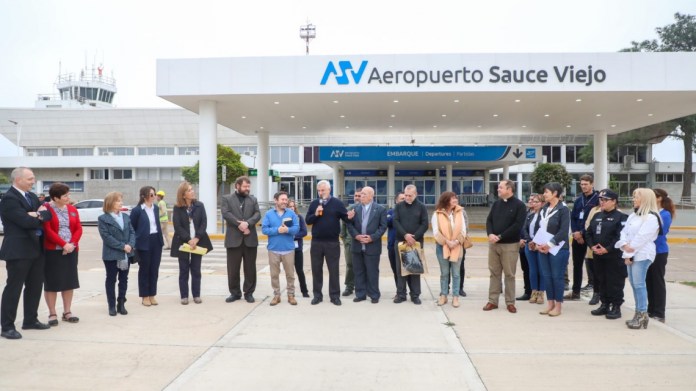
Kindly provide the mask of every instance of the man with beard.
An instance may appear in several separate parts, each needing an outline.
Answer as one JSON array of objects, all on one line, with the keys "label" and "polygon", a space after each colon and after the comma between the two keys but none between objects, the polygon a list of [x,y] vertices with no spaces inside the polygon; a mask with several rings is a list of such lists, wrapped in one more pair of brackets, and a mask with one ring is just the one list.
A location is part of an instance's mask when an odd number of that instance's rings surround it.
[{"label": "man with beard", "polygon": [[[251,185],[248,177],[244,176],[235,179],[235,192],[222,198],[221,209],[222,216],[228,225],[225,237],[225,246],[227,250],[227,261],[228,287],[231,295],[226,298],[226,302],[230,303],[242,298],[242,291],[246,301],[250,303],[255,301],[253,295],[256,285],[256,264],[258,241],[256,229],[256,224],[260,221],[261,217],[258,203],[255,197],[249,194]],[[240,288],[240,267],[243,262],[244,276],[243,292]]]}]

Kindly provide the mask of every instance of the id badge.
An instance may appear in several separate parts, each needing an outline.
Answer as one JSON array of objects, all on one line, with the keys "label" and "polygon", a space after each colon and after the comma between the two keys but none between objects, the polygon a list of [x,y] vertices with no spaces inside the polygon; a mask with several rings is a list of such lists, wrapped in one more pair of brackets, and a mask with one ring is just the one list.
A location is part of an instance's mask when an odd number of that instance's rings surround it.
[{"label": "id badge", "polygon": [[599,224],[598,224],[596,228],[596,235],[601,235],[601,226],[603,225]]},{"label": "id badge", "polygon": [[584,219],[584,210],[582,210],[579,215],[579,219],[582,219],[580,220]]}]

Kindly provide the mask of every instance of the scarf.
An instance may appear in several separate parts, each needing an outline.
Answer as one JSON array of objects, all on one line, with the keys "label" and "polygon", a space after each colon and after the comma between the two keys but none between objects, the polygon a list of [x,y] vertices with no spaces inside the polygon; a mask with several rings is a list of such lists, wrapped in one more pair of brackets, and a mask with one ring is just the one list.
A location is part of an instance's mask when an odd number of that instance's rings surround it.
[{"label": "scarf", "polygon": [[461,255],[461,246],[457,246],[451,250],[446,244],[446,240],[459,240],[460,244],[464,242],[464,237],[461,232],[464,225],[462,206],[456,205],[452,213],[454,217],[454,228],[452,225],[449,214],[446,210],[442,209],[436,211],[437,216],[438,232],[435,238],[438,244],[442,245],[443,249],[443,257],[453,262],[457,262]]}]

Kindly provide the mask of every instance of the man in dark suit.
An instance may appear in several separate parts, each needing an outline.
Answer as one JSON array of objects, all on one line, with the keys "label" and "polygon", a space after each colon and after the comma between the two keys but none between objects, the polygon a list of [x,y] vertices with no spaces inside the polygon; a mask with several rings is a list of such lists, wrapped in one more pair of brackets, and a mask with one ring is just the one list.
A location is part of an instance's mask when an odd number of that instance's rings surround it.
[{"label": "man in dark suit", "polygon": [[22,329],[32,329],[43,330],[51,327],[38,321],[38,306],[40,301],[44,278],[44,260],[42,223],[51,219],[51,213],[40,203],[38,198],[31,190],[35,183],[33,171],[25,167],[18,167],[11,172],[12,185],[0,202],[0,214],[4,228],[4,238],[0,252],[0,259],[6,260],[7,284],[3,292],[0,313],[0,321],[2,328],[1,336],[8,339],[19,339],[23,337],[15,328],[15,322],[20,295],[24,285],[24,317]]},{"label": "man in dark suit", "polygon": [[366,294],[370,297],[373,304],[378,303],[380,297],[379,284],[379,264],[382,247],[381,239],[387,228],[387,213],[384,207],[374,202],[374,191],[371,187],[367,186],[361,190],[360,203],[354,207],[355,213],[351,224],[347,224],[347,228],[352,239],[351,251],[353,256],[353,266],[355,282],[355,295],[354,302],[366,301]]},{"label": "man in dark suit", "polygon": [[242,298],[242,292],[240,285],[240,267],[243,262],[244,276],[243,292],[245,300],[251,304],[255,301],[253,295],[256,285],[256,263],[258,243],[256,224],[260,221],[261,217],[258,203],[255,197],[250,195],[250,181],[248,177],[242,176],[235,181],[235,192],[222,198],[221,213],[228,226],[225,237],[225,246],[227,250],[227,262],[228,284],[230,296],[226,298],[226,302],[230,303]]}]

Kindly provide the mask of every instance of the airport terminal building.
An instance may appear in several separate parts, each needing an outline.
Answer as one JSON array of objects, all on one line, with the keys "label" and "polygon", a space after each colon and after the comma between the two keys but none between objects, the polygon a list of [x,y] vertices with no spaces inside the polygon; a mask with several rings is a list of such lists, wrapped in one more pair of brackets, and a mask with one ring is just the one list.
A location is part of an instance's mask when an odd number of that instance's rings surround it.
[{"label": "airport terminal building", "polygon": [[[35,108],[0,108],[0,168],[7,173],[18,165],[33,167],[39,181],[39,193],[57,180],[70,184],[74,199],[101,198],[110,190],[124,191],[126,204],[136,202],[138,187],[148,183],[173,195],[181,179],[181,168],[201,161],[199,196],[206,204],[216,204],[216,144],[228,145],[241,154],[243,162],[253,170],[254,193],[264,203],[280,188],[302,201],[313,198],[317,179],[332,180],[334,196],[351,196],[357,186],[374,186],[378,202],[388,203],[395,193],[411,182],[417,186],[422,201],[433,205],[441,191],[455,190],[467,204],[485,204],[501,178],[516,180],[520,197],[530,192],[530,174],[538,162],[561,162],[575,178],[585,173],[594,173],[597,187],[615,184],[623,197],[639,186],[661,186],[673,194],[680,194],[683,163],[653,161],[651,145],[623,145],[611,156],[589,165],[581,163],[578,152],[591,141],[595,156],[607,156],[607,136],[696,113],[696,55],[692,53],[576,53],[572,54],[451,54],[175,59],[157,61],[157,95],[181,107],[172,109],[122,109],[109,106],[116,93],[115,82],[96,73],[59,79],[57,97],[40,96]],[[569,197],[578,190],[572,186]]]}]

